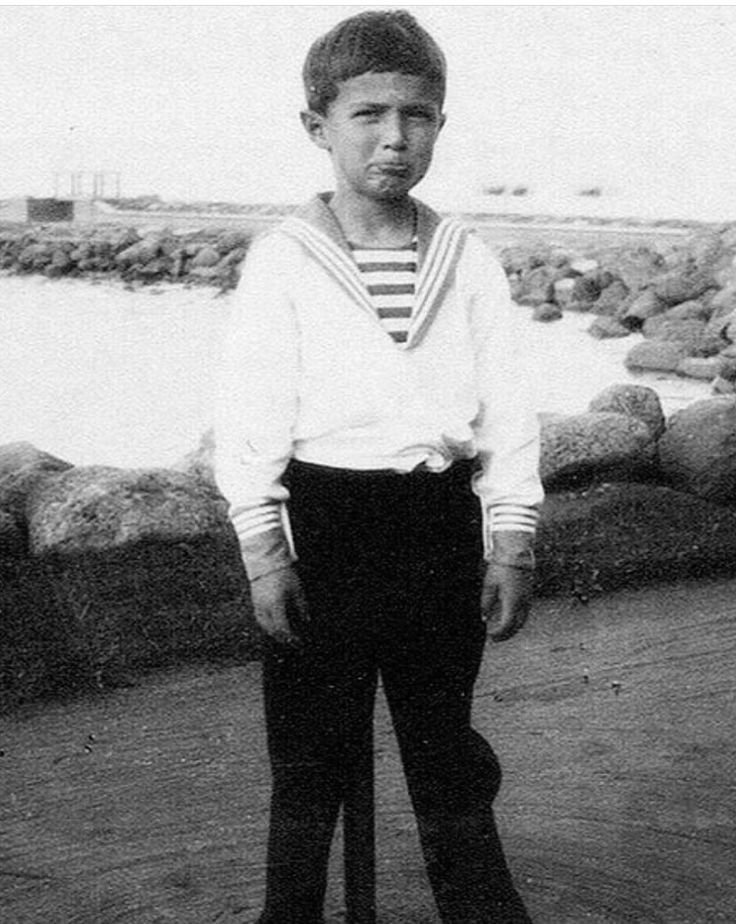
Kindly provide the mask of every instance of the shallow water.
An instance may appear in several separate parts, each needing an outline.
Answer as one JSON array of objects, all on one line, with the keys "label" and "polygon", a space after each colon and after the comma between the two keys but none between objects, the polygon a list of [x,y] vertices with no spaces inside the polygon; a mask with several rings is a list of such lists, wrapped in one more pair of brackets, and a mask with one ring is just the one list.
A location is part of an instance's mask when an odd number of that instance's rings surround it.
[{"label": "shallow water", "polygon": [[[77,280],[50,281],[40,277],[0,277],[0,444],[25,440],[76,465],[101,464],[129,467],[173,464],[195,447],[212,420],[213,378],[230,300],[211,289],[165,286],[129,291],[118,283]],[[630,376],[621,362],[636,337],[600,342],[586,334],[590,316],[569,313],[560,321],[544,324],[531,321],[529,309],[519,308],[520,333],[529,349],[531,377],[540,411],[573,413],[584,410],[589,400],[612,382],[639,381],[658,390],[667,414],[710,392],[708,384],[682,379]]]}]

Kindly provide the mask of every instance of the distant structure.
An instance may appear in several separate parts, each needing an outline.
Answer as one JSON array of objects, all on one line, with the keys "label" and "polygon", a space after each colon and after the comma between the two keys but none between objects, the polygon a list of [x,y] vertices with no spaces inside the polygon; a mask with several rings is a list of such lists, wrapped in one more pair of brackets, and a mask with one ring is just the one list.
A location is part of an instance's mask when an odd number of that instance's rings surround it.
[{"label": "distant structure", "polygon": [[13,223],[94,222],[98,215],[98,201],[110,198],[121,199],[121,173],[116,171],[73,171],[53,174],[53,197],[20,197],[0,202],[0,220]]},{"label": "distant structure", "polygon": [[108,198],[121,199],[121,173],[117,171],[70,171],[72,172],[54,173],[54,198],[67,197],[74,200],[83,199],[104,199]]}]

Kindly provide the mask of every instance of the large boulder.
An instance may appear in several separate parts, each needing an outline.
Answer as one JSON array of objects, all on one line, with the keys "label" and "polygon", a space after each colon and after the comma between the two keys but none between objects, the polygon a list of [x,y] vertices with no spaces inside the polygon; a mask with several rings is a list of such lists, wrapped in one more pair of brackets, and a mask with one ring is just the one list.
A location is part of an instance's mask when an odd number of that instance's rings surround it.
[{"label": "large boulder", "polygon": [[601,256],[601,265],[606,268],[623,281],[629,291],[634,293],[646,288],[654,279],[662,273],[665,263],[663,256],[659,253],[645,246],[635,248],[614,248],[607,251]]},{"label": "large boulder", "polygon": [[690,356],[683,358],[677,368],[677,374],[685,377],[707,381],[714,381],[720,377],[723,363],[719,356]]},{"label": "large boulder", "polygon": [[589,597],[618,588],[714,575],[733,575],[736,558],[736,511],[659,484],[647,483],[603,483],[572,492],[548,493],[543,505],[536,546],[537,560],[537,589],[539,593],[565,593],[580,603],[585,603]]},{"label": "large boulder", "polygon": [[0,510],[4,510],[20,523],[24,521],[26,502],[29,495],[39,484],[49,477],[73,468],[71,464],[37,448],[30,443],[25,441],[11,443],[0,446]]},{"label": "large boulder", "polygon": [[674,319],[663,315],[648,319],[643,325],[642,332],[645,337],[657,340],[670,341],[682,344],[689,354],[696,352],[706,333],[706,321],[696,319]]},{"label": "large boulder", "polygon": [[114,549],[143,541],[187,541],[206,535],[224,535],[229,528],[223,500],[212,485],[184,473],[161,469],[139,469],[129,470],[98,466],[76,468],[45,480],[31,495],[28,505],[29,542],[33,554],[65,554]]},{"label": "large boulder", "polygon": [[248,587],[235,534],[226,516],[225,503],[212,485],[192,476],[169,470],[125,470],[94,466],[75,469],[49,478],[29,498],[29,530],[33,564],[41,570],[47,585],[48,608],[43,624],[53,626],[53,645],[44,645],[37,656],[43,664],[56,664],[53,673],[65,687],[117,684],[152,666],[207,657],[252,658],[259,647],[249,599]]},{"label": "large boulder", "polygon": [[653,290],[657,297],[669,307],[687,301],[697,299],[710,289],[715,287],[715,282],[711,273],[706,270],[694,268],[686,271],[675,270],[665,274],[655,281],[653,285]]},{"label": "large boulder", "polygon": [[682,359],[688,355],[688,350],[684,345],[675,341],[657,340],[645,340],[634,345],[625,357],[624,363],[627,368],[636,371],[650,371],[675,372]]},{"label": "large boulder", "polygon": [[621,311],[629,296],[629,289],[621,279],[614,279],[611,283],[602,290],[599,296],[592,306],[592,311],[598,315],[611,316],[617,316]]},{"label": "large boulder", "polygon": [[521,305],[534,306],[552,301],[554,297],[554,283],[559,276],[559,272],[549,265],[542,265],[521,274],[515,300]]},{"label": "large boulder", "polygon": [[635,479],[651,475],[656,457],[656,442],[647,423],[633,415],[604,411],[566,416],[555,416],[544,419],[541,426],[541,451],[540,474],[547,488],[583,484],[601,478]]},{"label": "large boulder", "polygon": [[659,442],[660,463],[663,474],[674,487],[720,504],[736,505],[736,398],[730,394],[696,401],[671,416],[665,431]]},{"label": "large boulder", "polygon": [[655,390],[649,387],[641,385],[624,383],[610,385],[591,400],[588,406],[588,412],[610,412],[627,415],[638,419],[645,423],[649,430],[653,439],[657,440],[665,430],[665,417],[659,396]]}]

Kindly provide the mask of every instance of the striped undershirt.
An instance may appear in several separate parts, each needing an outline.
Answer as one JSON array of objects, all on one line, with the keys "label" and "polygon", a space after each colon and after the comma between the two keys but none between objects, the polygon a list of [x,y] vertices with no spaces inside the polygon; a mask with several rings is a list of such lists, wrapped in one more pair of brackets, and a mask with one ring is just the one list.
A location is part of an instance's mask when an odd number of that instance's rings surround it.
[{"label": "striped undershirt", "polygon": [[414,308],[415,284],[417,265],[417,240],[407,247],[399,249],[368,249],[351,244],[351,251],[370,296],[381,325],[396,343],[402,344],[407,341],[408,331]]}]

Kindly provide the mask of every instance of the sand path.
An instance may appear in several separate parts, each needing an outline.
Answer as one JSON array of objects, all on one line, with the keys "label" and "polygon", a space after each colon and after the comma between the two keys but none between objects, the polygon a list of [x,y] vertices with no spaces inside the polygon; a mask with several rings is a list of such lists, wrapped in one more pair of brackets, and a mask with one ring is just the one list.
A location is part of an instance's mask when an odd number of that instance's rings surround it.
[{"label": "sand path", "polygon": [[[489,646],[477,697],[477,725],[492,739],[507,772],[497,812],[513,868],[537,924],[710,924],[736,921],[736,668],[736,580],[669,586],[607,595],[585,605],[563,599],[542,600],[523,637],[501,646]],[[267,799],[267,782],[257,664],[227,668],[188,668],[147,678],[134,688],[64,703],[35,704],[0,720],[0,920],[5,924],[198,924],[253,921],[259,907]],[[377,718],[379,921],[383,924],[436,924],[394,745],[382,703]],[[336,855],[328,903],[328,921],[341,920],[340,861]]]}]

